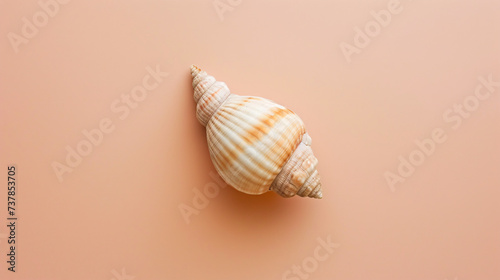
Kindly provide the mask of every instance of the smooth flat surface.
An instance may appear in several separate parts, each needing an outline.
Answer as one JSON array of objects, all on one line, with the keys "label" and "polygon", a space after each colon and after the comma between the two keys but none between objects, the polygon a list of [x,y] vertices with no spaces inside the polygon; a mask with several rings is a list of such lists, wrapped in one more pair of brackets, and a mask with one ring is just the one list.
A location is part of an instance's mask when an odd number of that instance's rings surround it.
[{"label": "smooth flat surface", "polygon": [[[388,279],[456,280],[500,278],[500,143],[500,1],[319,1],[220,1],[220,17],[212,1],[74,1],[49,8],[52,18],[36,0],[0,2],[0,176],[0,279],[103,279]],[[251,197],[227,187],[218,189],[219,180],[209,157],[204,128],[196,121],[189,66],[194,63],[228,85],[234,93],[267,97],[297,112],[304,121],[311,136],[324,188],[322,200],[296,198],[284,199],[273,193]],[[12,163],[17,169],[16,273],[7,270],[7,168]],[[93,131],[102,125],[107,132],[88,147],[83,131]],[[86,155],[80,160],[67,154],[79,147]],[[53,166],[66,165],[60,181]],[[495,81],[486,88],[478,77],[489,78]],[[152,76],[146,67],[170,74]],[[184,218],[179,207],[197,214]],[[205,191],[212,197],[205,201],[196,193]],[[434,136],[440,143],[431,144],[423,140]],[[132,89],[141,101],[129,101]],[[139,92],[143,83],[150,88],[144,95]]]}]

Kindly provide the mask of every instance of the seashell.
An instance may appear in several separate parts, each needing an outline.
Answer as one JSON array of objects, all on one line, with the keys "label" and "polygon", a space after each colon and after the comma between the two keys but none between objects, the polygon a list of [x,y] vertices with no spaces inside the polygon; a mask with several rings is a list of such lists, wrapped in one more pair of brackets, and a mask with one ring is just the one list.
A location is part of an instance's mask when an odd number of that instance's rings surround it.
[{"label": "seashell", "polygon": [[198,121],[206,127],[207,139],[211,159],[217,171],[225,182],[241,192],[255,195],[264,193],[271,190],[284,197],[291,197],[297,195],[304,197],[322,198],[322,193],[319,175],[316,168],[318,161],[311,150],[311,137],[307,134],[302,120],[292,111],[267,99],[251,96],[241,96],[231,93],[225,83],[216,80],[198,67],[191,65],[191,74],[193,79],[194,99],[197,104],[196,113]]}]

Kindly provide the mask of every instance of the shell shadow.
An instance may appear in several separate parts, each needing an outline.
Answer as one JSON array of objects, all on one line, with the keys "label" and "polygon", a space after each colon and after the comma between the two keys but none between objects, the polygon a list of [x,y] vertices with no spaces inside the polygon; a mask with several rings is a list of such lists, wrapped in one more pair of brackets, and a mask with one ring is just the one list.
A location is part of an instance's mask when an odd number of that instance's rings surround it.
[{"label": "shell shadow", "polygon": [[213,203],[218,204],[217,208],[218,214],[230,224],[238,224],[243,227],[253,228],[251,230],[258,230],[267,227],[274,227],[283,224],[287,224],[294,220],[293,225],[301,224],[297,217],[302,216],[310,209],[310,204],[303,200],[310,199],[297,197],[291,198],[284,198],[271,191],[261,195],[251,195],[243,193],[227,185],[220,193]]}]

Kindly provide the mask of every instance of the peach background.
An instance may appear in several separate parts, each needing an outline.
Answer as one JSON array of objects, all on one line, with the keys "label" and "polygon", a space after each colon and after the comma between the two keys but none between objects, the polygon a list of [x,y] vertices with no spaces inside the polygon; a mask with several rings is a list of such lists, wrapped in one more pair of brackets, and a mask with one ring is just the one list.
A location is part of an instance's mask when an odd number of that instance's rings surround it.
[{"label": "peach background", "polygon": [[[4,181],[0,193],[0,279],[119,279],[122,269],[135,279],[281,279],[286,271],[313,256],[318,240],[328,236],[340,246],[309,275],[309,279],[500,279],[500,232],[500,88],[454,131],[441,115],[475,91],[479,76],[493,75],[493,80],[500,81],[500,1],[401,1],[402,11],[348,63],[338,46],[342,41],[353,45],[354,27],[363,28],[372,18],[370,11],[385,10],[389,1],[244,1],[219,18],[211,1],[73,1],[61,6],[59,12],[15,53],[7,35],[10,31],[20,35],[24,17],[30,18],[41,9],[36,1],[0,1],[0,113],[0,160]],[[203,127],[196,121],[189,67],[194,62],[238,93],[266,97],[289,107],[303,118],[311,135],[324,187],[322,200],[295,198],[286,200],[273,193],[251,197],[227,187],[186,224],[178,208],[181,204],[192,205],[193,188],[201,190],[214,179]],[[413,141],[429,137],[436,126],[444,129],[448,139],[392,193],[383,175],[387,171],[396,172],[399,154],[406,157],[417,148]],[[83,139],[82,130],[97,128],[102,118],[111,118],[115,128],[60,184],[50,164],[64,161],[67,145],[74,148]],[[6,271],[6,165],[15,164],[18,169],[18,261],[16,274]],[[112,102],[141,83],[148,65],[170,73],[124,121],[109,109]]]}]

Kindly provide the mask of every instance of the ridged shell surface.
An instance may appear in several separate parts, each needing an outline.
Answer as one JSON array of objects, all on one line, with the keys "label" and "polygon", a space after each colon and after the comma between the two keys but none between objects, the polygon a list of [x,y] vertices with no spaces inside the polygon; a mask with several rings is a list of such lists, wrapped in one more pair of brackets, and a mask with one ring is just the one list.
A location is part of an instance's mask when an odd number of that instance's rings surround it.
[{"label": "ridged shell surface", "polygon": [[314,155],[311,146],[311,138],[306,131],[302,120],[290,110],[265,98],[250,96],[241,96],[231,93],[226,84],[217,80],[198,67],[191,65],[192,83],[196,105],[196,116],[199,121],[206,129],[209,150],[212,161],[216,169],[225,182],[240,191],[249,194],[261,194],[269,191],[273,191],[286,198],[297,195],[303,197],[322,198],[321,182],[317,168],[318,161]]},{"label": "ridged shell surface", "polygon": [[274,180],[301,141],[305,131],[304,125],[301,119],[289,109],[264,98],[249,96],[240,96],[231,94],[208,121],[207,126],[207,137],[210,154],[216,169],[226,182],[241,191],[250,194],[260,194],[268,191]]}]

